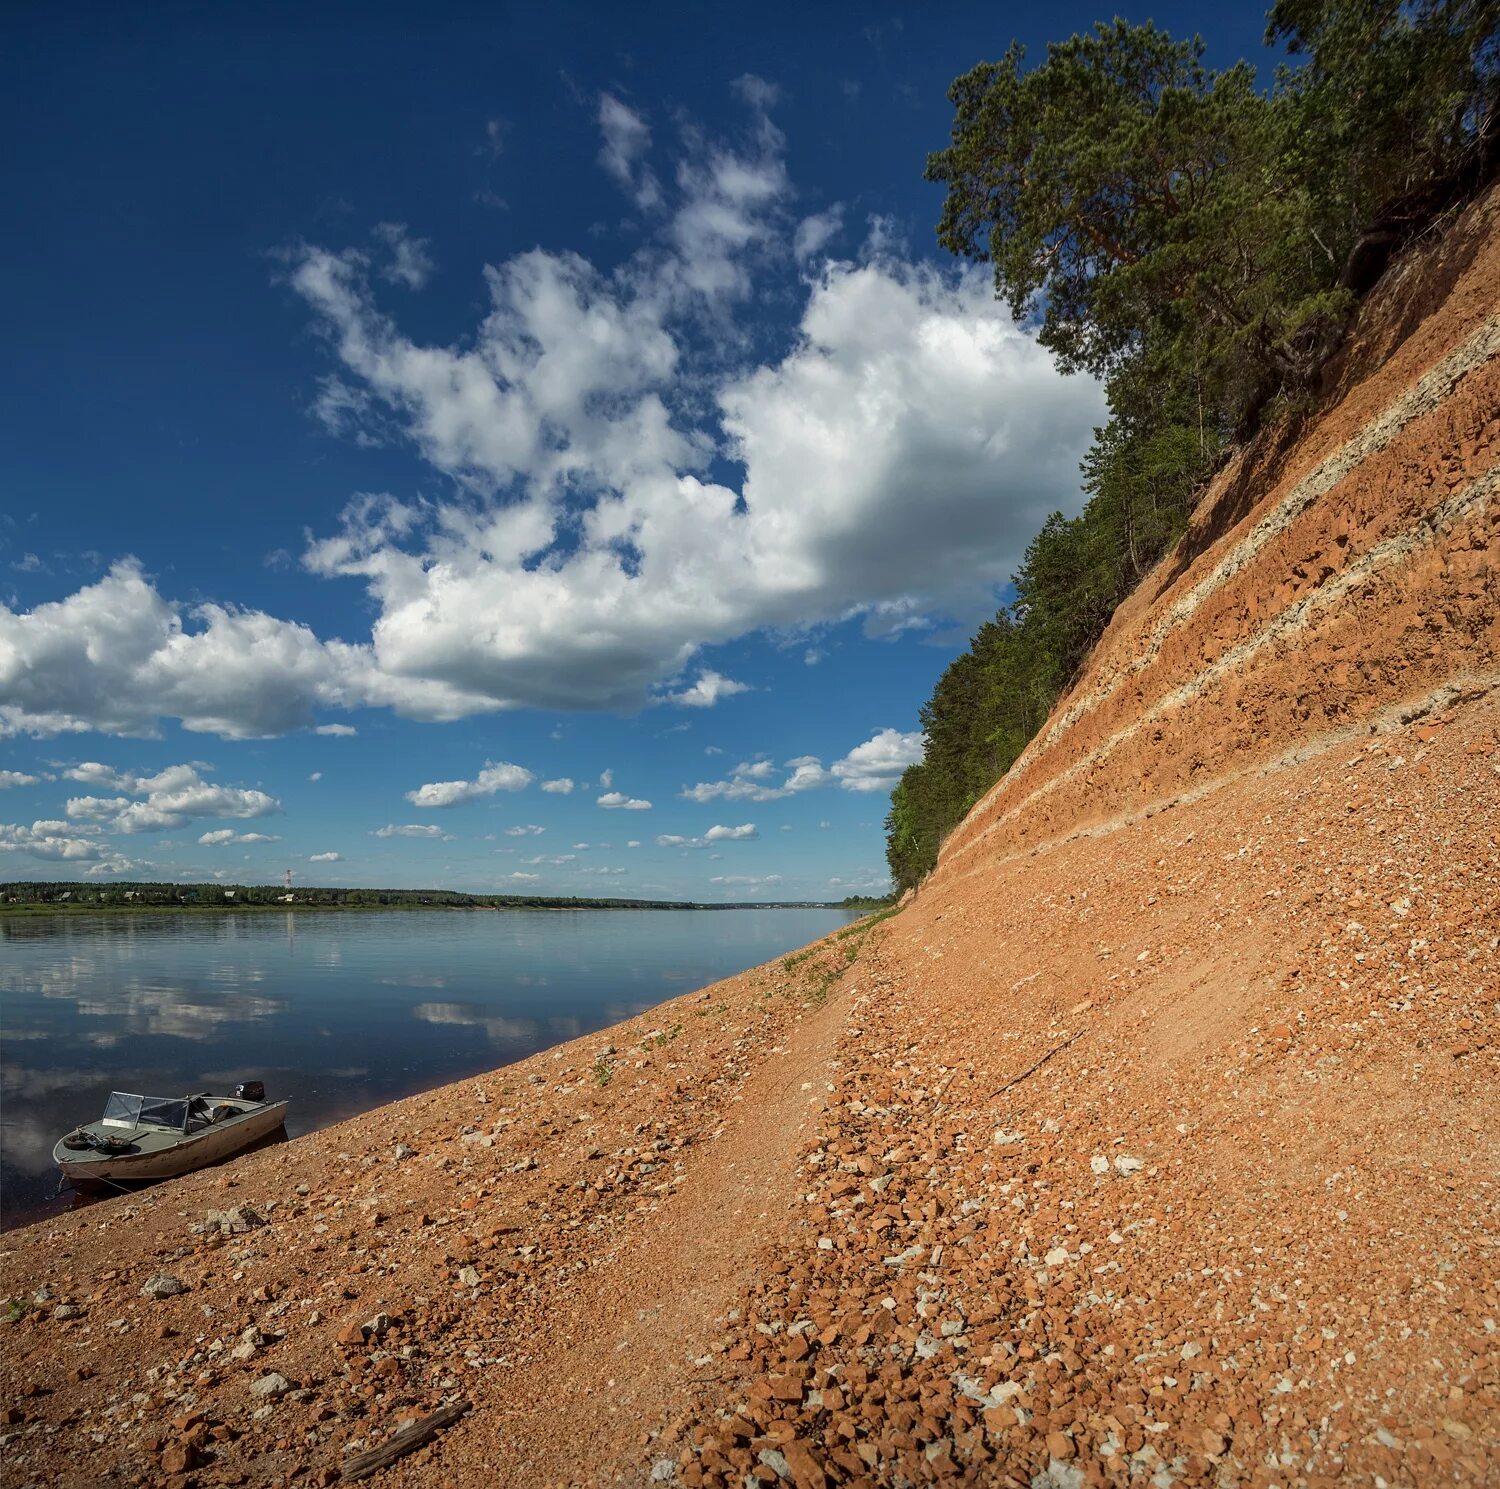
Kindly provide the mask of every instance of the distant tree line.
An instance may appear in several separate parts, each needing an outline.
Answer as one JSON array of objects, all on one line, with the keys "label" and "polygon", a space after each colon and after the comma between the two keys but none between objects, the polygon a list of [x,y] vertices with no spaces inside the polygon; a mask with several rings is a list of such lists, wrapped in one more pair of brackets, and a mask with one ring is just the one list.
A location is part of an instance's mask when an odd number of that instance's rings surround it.
[{"label": "distant tree line", "polygon": [[438,889],[407,890],[318,887],[296,887],[290,891],[279,885],[253,885],[119,881],[104,885],[69,881],[0,883],[0,912],[27,907],[106,909],[253,909],[358,908],[593,909],[668,909],[863,908],[885,903],[856,897],[837,906],[824,902],[709,902],[507,894],[474,894]]},{"label": "distant tree line", "polygon": [[1028,72],[1019,44],[956,80],[948,94],[955,108],[951,146],[929,157],[927,178],[948,187],[937,237],[952,253],[992,264],[996,291],[1019,319],[1039,314],[1039,337],[1066,371],[1084,370],[1104,379],[1110,412],[1084,462],[1082,513],[1049,517],[1014,575],[1015,597],[944,672],[921,715],[927,754],[897,784],[886,823],[888,858],[897,889],[912,887],[933,867],[942,839],[1020,754],[1076,674],[1119,603],[1181,536],[1196,498],[1233,443],[1311,406],[1321,369],[1393,253],[1460,205],[1494,175],[1500,86],[1500,0],[1279,0],[1269,15],[1267,44],[1281,43],[1293,59],[1264,90],[1247,62],[1217,73],[1202,65],[1203,44],[1117,21],[1056,45]]}]

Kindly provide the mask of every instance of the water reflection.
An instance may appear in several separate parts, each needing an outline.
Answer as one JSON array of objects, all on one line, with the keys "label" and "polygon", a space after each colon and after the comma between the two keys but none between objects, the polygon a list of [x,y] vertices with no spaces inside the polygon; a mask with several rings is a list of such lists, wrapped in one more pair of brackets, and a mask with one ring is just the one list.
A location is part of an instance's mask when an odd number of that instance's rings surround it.
[{"label": "water reflection", "polygon": [[0,1100],[0,1224],[36,1219],[54,1182],[50,1150],[60,1132],[99,1113],[112,1087],[166,1094],[227,1090],[246,1077],[263,1079],[271,1096],[292,1098],[288,1126],[293,1135],[430,1086],[469,1075],[640,1012],[657,1001],[766,960],[826,933],[850,917],[840,912],[758,911],[753,912],[417,913],[160,914],[9,918],[0,914]]}]

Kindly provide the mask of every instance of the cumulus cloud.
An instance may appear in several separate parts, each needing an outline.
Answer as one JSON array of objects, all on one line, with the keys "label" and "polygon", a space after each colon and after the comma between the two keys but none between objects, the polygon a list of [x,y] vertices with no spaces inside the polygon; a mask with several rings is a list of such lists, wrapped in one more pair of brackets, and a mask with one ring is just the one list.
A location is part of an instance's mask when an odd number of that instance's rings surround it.
[{"label": "cumulus cloud", "polygon": [[545,827],[534,824],[518,824],[505,829],[507,835],[516,837],[540,835],[545,832]]},{"label": "cumulus cloud", "polygon": [[715,825],[700,837],[669,834],[658,835],[655,841],[661,847],[692,849],[705,848],[720,842],[753,840],[759,836],[756,826],[748,823],[735,827]]},{"label": "cumulus cloud", "polygon": [[253,832],[238,834],[232,829],[218,829],[203,833],[198,840],[199,845],[207,846],[247,845],[273,843],[282,840],[277,836]]},{"label": "cumulus cloud", "polygon": [[328,863],[342,861],[342,855],[334,850],[310,855],[308,861],[312,863]]},{"label": "cumulus cloud", "polygon": [[529,882],[539,880],[542,876],[537,873],[518,871],[514,871],[509,876],[510,880],[514,881]]},{"label": "cumulus cloud", "polygon": [[629,797],[619,791],[611,791],[597,798],[597,805],[602,808],[614,810],[642,811],[651,809],[652,803],[648,800]]},{"label": "cumulus cloud", "polygon": [[495,700],[464,696],[440,682],[389,675],[379,667],[372,647],[320,641],[309,628],[255,611],[208,604],[185,608],[162,597],[134,559],[121,559],[100,580],[63,599],[17,613],[0,603],[0,735],[97,731],[119,735],[154,736],[162,717],[176,717],[186,729],[237,739],[268,737],[311,725],[316,707],[351,707],[362,701],[390,706],[413,717],[456,718],[500,706]]},{"label": "cumulus cloud", "polygon": [[419,824],[388,824],[372,833],[378,838],[387,839],[395,837],[427,839],[438,839],[444,841],[452,841],[453,837],[437,825]]},{"label": "cumulus cloud", "polygon": [[204,780],[195,766],[188,764],[175,765],[149,776],[122,773],[98,762],[85,762],[62,772],[68,778],[126,794],[107,797],[90,795],[68,798],[65,814],[75,822],[86,822],[124,834],[181,828],[194,818],[254,818],[280,813],[281,803],[263,791],[226,786]]},{"label": "cumulus cloud", "polygon": [[906,768],[921,761],[924,753],[923,735],[919,732],[904,733],[886,727],[831,766],[831,773],[843,788],[850,791],[889,793]]},{"label": "cumulus cloud", "polygon": [[[827,266],[804,316],[802,341],[782,362],[734,378],[719,389],[722,445],[746,470],[740,491],[705,482],[696,471],[705,439],[675,432],[660,397],[678,359],[670,337],[656,355],[661,381],[638,342],[609,354],[642,307],[610,301],[601,286],[557,285],[555,299],[574,308],[605,295],[594,325],[531,327],[544,353],[493,348],[496,363],[534,359],[503,384],[464,354],[388,344],[395,331],[365,325],[370,309],[359,299],[332,302],[358,347],[358,364],[385,382],[410,361],[411,378],[391,387],[429,461],[463,480],[522,492],[479,509],[443,509],[424,536],[386,511],[358,510],[308,556],[316,571],[363,576],[381,608],[374,641],[384,669],[494,701],[607,708],[636,705],[698,650],[763,627],[808,624],[862,613],[871,632],[893,634],[938,612],[988,609],[1047,512],[1076,503],[1076,460],[1101,409],[1095,387],[1058,377],[1045,353],[996,306],[982,277],[877,263]],[[597,493],[574,520],[544,494],[567,474],[571,490]],[[707,703],[727,692],[707,681],[674,701]],[[489,326],[532,326],[509,301]],[[601,345],[588,369],[573,366],[581,346]],[[565,273],[554,263],[529,269],[533,278]],[[533,286],[525,299],[532,308],[551,301]],[[617,383],[606,406],[589,395]],[[532,438],[551,428],[553,440],[538,448]],[[513,265],[501,291],[515,297]],[[461,401],[448,390],[474,382]],[[557,364],[543,379],[539,356]]]},{"label": "cumulus cloud", "polygon": [[543,792],[551,794],[569,794],[573,791],[575,783],[571,778],[563,777],[544,781],[541,786]]},{"label": "cumulus cloud", "polygon": [[113,856],[113,850],[97,836],[97,830],[81,829],[74,823],[55,820],[36,820],[29,827],[22,824],[0,824],[0,852],[21,852],[39,859],[58,861],[103,861]]},{"label": "cumulus cloud", "polygon": [[[414,718],[451,719],[512,706],[601,709],[636,708],[703,666],[703,651],[756,631],[861,619],[872,635],[987,613],[1047,513],[1078,506],[1077,462],[1104,410],[1100,389],[1087,378],[1062,378],[1032,334],[1014,324],[981,268],[939,269],[902,261],[883,237],[857,262],[825,259],[797,288],[801,314],[777,353],[750,361],[765,339],[736,322],[762,273],[776,294],[827,228],[791,220],[792,191],[765,87],[744,86],[751,123],[728,143],[685,129],[673,172],[649,178],[659,194],[640,253],[608,272],[576,253],[533,249],[487,268],[483,319],[450,345],[419,341],[380,302],[381,261],[362,250],[304,246],[288,256],[286,276],[328,346],[342,430],[407,441],[460,490],[415,504],[363,495],[303,555],[311,573],[362,580],[376,617],[367,638],[323,640],[304,625],[220,603],[181,607],[127,560],[67,598],[18,613],[0,605],[0,731],[152,733],[166,716],[194,729],[242,739],[313,727],[322,710],[388,706]],[[599,106],[606,166],[640,199],[650,126],[614,98]]]},{"label": "cumulus cloud", "polygon": [[0,789],[33,785],[38,783],[39,777],[19,771],[9,770],[0,770]]},{"label": "cumulus cloud", "polygon": [[783,763],[784,776],[778,783],[770,780],[777,772],[767,760],[740,763],[725,779],[685,787],[680,795],[699,804],[718,799],[765,801],[781,799],[812,789],[834,785],[856,792],[890,791],[906,767],[923,759],[923,739],[920,732],[904,733],[886,727],[825,769],[817,756],[797,756]]},{"label": "cumulus cloud", "polygon": [[357,729],[353,726],[337,723],[330,723],[317,726],[313,731],[317,735],[329,737],[353,737],[357,735]]},{"label": "cumulus cloud", "polygon": [[517,791],[525,788],[535,778],[528,769],[506,762],[495,762],[486,764],[473,781],[452,781],[428,783],[406,793],[406,799],[418,807],[446,808],[503,791]]},{"label": "cumulus cloud", "polygon": [[704,669],[694,683],[679,691],[666,693],[667,701],[685,707],[705,708],[712,707],[722,699],[752,690],[749,685],[733,680],[711,669]]},{"label": "cumulus cloud", "polygon": [[307,776],[308,783],[318,783],[322,778],[323,773],[320,771],[314,771]]}]

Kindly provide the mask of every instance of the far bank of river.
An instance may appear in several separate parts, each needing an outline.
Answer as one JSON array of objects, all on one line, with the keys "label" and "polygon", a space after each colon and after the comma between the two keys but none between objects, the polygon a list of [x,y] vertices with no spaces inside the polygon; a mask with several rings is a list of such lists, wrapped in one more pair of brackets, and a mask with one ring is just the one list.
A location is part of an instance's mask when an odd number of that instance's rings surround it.
[{"label": "far bank of river", "polygon": [[263,1079],[270,1096],[291,1098],[288,1129],[293,1136],[437,1085],[490,1069],[634,1015],[665,999],[761,964],[861,916],[859,910],[762,908],[755,915],[703,915],[691,910],[595,909],[584,915],[516,909],[504,914],[413,915],[394,908],[300,906],[139,908],[42,907],[0,913],[0,993],[3,997],[6,1053],[0,1083],[5,1116],[0,1161],[6,1227],[38,1218],[55,1183],[51,1146],[71,1125],[97,1116],[111,1088],[158,1096],[228,1090],[241,1079]]}]

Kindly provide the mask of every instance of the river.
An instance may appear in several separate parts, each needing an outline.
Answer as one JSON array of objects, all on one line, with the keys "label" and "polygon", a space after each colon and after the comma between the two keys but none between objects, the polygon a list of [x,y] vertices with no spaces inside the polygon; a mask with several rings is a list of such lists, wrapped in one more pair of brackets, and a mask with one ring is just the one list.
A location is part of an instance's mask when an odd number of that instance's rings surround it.
[{"label": "river", "polygon": [[158,1096],[230,1091],[239,1080],[261,1079],[270,1098],[292,1098],[286,1130],[294,1137],[406,1095],[514,1061],[780,955],[857,917],[841,910],[720,911],[141,913],[0,918],[0,1225],[11,1227],[47,1214],[57,1175],[50,1155],[56,1139],[79,1121],[96,1119],[111,1088]]}]

